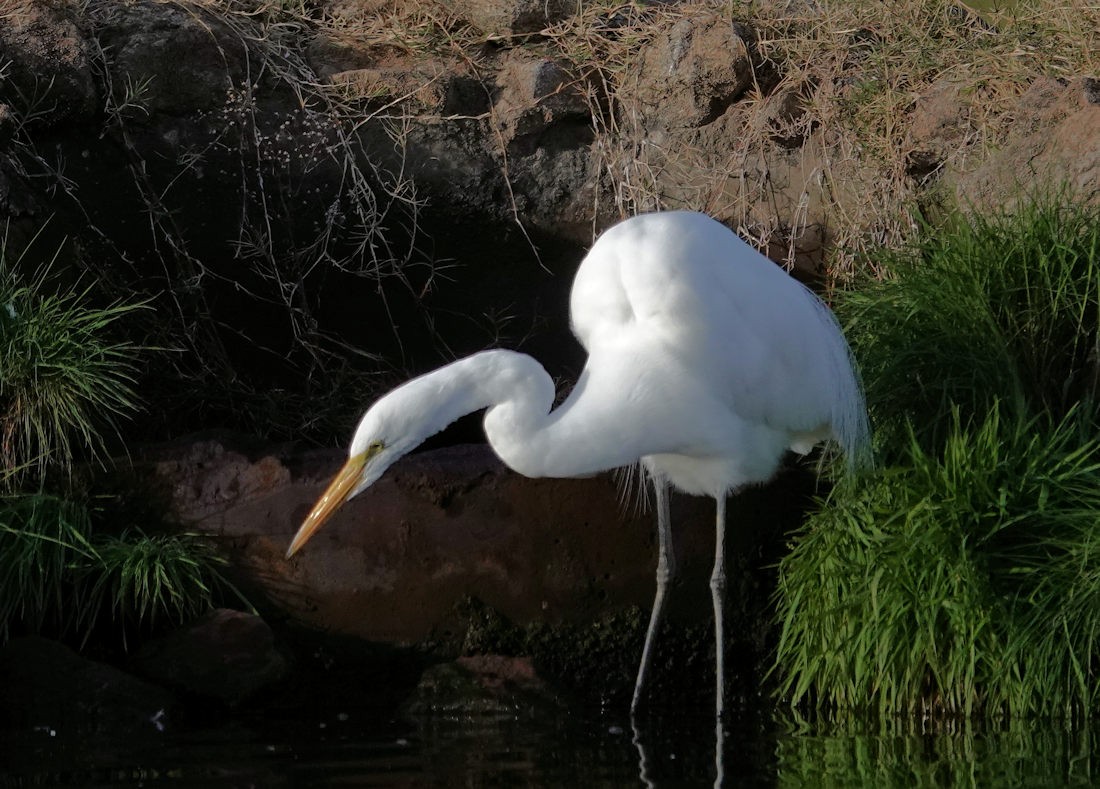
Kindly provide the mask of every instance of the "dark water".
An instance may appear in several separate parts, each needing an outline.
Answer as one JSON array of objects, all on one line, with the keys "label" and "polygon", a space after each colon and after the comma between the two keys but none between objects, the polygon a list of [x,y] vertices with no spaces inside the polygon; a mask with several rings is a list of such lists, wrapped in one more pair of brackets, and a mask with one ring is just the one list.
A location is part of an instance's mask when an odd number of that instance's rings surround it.
[{"label": "dark water", "polygon": [[368,715],[337,712],[313,719],[250,718],[136,742],[64,737],[46,730],[5,736],[0,747],[0,786],[204,786],[227,787],[350,786],[713,786],[720,765],[726,786],[922,786],[1027,787],[1092,785],[1100,779],[1096,761],[1097,727],[1074,729],[1050,723],[1000,729],[885,732],[850,727],[808,727],[757,715],[737,717],[725,729],[721,765],[715,759],[716,732],[712,722],[671,715],[647,719],[635,732],[624,717],[592,711],[558,711],[524,715],[466,716],[428,715],[406,722],[371,719]]}]

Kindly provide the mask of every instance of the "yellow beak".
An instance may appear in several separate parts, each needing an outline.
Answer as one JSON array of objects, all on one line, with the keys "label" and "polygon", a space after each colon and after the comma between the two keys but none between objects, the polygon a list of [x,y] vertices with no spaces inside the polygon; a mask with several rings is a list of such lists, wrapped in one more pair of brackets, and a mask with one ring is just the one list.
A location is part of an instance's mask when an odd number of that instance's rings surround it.
[{"label": "yellow beak", "polygon": [[286,558],[293,556],[334,513],[347,499],[362,477],[362,472],[368,459],[367,452],[349,458],[309,513],[291,542],[286,554]]}]

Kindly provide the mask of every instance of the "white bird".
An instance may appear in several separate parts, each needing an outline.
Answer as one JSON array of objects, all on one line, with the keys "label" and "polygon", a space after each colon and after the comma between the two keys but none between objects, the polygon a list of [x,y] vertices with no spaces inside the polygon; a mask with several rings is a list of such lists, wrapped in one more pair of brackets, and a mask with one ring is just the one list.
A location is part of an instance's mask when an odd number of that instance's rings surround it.
[{"label": "white bird", "polygon": [[572,329],[589,356],[576,386],[560,406],[552,410],[556,389],[546,370],[530,356],[506,350],[481,351],[412,380],[381,397],[363,416],[352,439],[348,460],[293,537],[286,556],[294,555],[341,504],[373,484],[395,461],[463,415],[485,408],[484,429],[491,447],[509,467],[528,477],[573,477],[641,463],[655,487],[659,547],[655,599],[635,684],[631,713],[638,707],[665,601],[666,588],[675,571],[668,506],[668,487],[716,499],[716,552],[711,580],[717,656],[716,713],[722,719],[724,682],[723,618],[725,506],[727,495],[746,485],[770,480],[788,449],[804,454],[820,441],[833,438],[855,464],[869,456],[869,428],[862,391],[850,350],[832,313],[815,295],[717,221],[695,212],[665,212],[635,216],[609,228],[594,244],[576,272],[570,303]]}]

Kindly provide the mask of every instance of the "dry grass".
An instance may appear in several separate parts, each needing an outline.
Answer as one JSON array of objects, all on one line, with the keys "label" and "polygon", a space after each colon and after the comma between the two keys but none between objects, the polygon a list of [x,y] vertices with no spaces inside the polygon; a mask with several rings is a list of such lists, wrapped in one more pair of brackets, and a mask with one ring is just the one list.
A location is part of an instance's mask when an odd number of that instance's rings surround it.
[{"label": "dry grass", "polygon": [[[599,1],[582,3],[578,13],[531,36],[488,37],[439,5],[407,1],[321,5],[257,0],[255,14],[266,14],[276,30],[288,16],[324,35],[379,54],[460,63],[492,94],[499,51],[518,46],[565,63],[589,101],[594,127],[593,166],[601,181],[592,216],[627,215],[660,208],[691,208],[720,217],[761,248],[793,265],[825,266],[826,281],[846,280],[881,247],[897,247],[912,237],[929,205],[951,197],[936,193],[941,172],[972,170],[1003,143],[1015,124],[1018,97],[1039,77],[1069,78],[1100,74],[1100,5],[1090,0],[1040,0],[1006,13],[977,15],[955,0],[913,0],[872,7],[859,0],[739,3],[717,0],[659,3]],[[682,134],[660,145],[621,95],[637,74],[645,48],[682,18],[713,13],[750,26],[756,37],[750,44],[758,83],[727,112],[716,133]],[[447,121],[409,101],[410,95],[352,96],[330,87],[329,93],[351,126],[373,121],[390,123],[400,139],[414,123]],[[918,145],[910,131],[915,110],[938,90],[948,90],[957,104],[954,126],[925,169],[914,165]],[[509,182],[510,165],[504,141],[497,139],[503,177]],[[492,110],[482,119],[499,128]]]},{"label": "dry grass", "polygon": [[[966,170],[1002,143],[1013,126],[1017,97],[1039,76],[1067,78],[1100,73],[1100,4],[1086,0],[1051,0],[1022,4],[1012,13],[976,15],[952,0],[907,0],[874,7],[858,0],[742,3],[711,1],[666,3],[584,2],[579,13],[532,36],[490,39],[434,5],[404,2],[378,4],[384,8],[314,18],[329,34],[356,40],[360,46],[395,49],[409,55],[458,57],[481,77],[488,90],[493,84],[492,50],[519,45],[566,62],[590,101],[596,134],[593,150],[605,189],[620,216],[663,207],[704,209],[736,225],[742,234],[790,259],[824,240],[831,246],[830,274],[845,279],[868,250],[903,243],[921,221],[917,211],[942,167]],[[724,119],[725,148],[697,135],[675,139],[675,151],[654,143],[635,114],[614,99],[636,74],[645,47],[682,17],[713,12],[750,25],[758,38],[751,45],[761,80]],[[910,121],[920,98],[949,85],[959,104],[957,133],[928,172],[914,168]]]},{"label": "dry grass", "polygon": [[[792,17],[763,7],[756,18],[760,53],[784,72],[783,82],[807,97],[806,112],[799,122],[810,134],[807,144],[826,162],[821,176],[832,184],[838,255],[833,265],[847,270],[853,256],[881,245],[895,246],[910,235],[918,219],[913,213],[927,183],[908,172],[913,144],[907,133],[914,105],[936,87],[949,84],[958,91],[963,130],[941,164],[962,170],[975,165],[991,150],[1002,144],[1014,123],[1018,96],[1040,75],[1066,79],[1100,72],[1100,5],[1084,0],[1052,0],[1022,5],[1013,15],[991,15],[987,23],[950,0],[914,0],[890,4],[888,13],[870,15],[866,4],[849,0],[818,3],[815,13]],[[856,186],[840,184],[838,176],[861,175]],[[754,100],[765,105],[771,97],[759,96]]]},{"label": "dry grass", "polygon": [[[531,37],[489,39],[438,8],[424,3],[386,3],[384,10],[330,15],[314,20],[332,35],[350,37],[362,45],[394,48],[410,55],[445,55],[463,59],[491,86],[492,59],[486,57],[487,47],[523,46],[567,62],[590,100],[597,134],[593,150],[606,190],[621,216],[661,207],[685,207],[708,211],[731,222],[761,247],[787,247],[789,257],[826,237],[832,248],[831,274],[846,278],[861,255],[881,245],[895,246],[911,236],[920,219],[916,213],[936,173],[914,172],[910,119],[918,101],[939,86],[950,85],[958,97],[960,130],[934,166],[967,169],[1001,144],[1013,125],[1017,97],[1039,76],[1068,78],[1100,72],[1100,5],[1084,0],[1052,0],[1025,4],[1010,14],[986,14],[982,19],[952,0],[913,0],[872,7],[858,0],[740,4],[713,1],[676,3],[585,2],[578,14]],[[738,103],[724,130],[730,145],[722,150],[699,138],[676,139],[676,154],[652,143],[638,119],[612,99],[636,73],[644,47],[681,17],[712,12],[752,25],[756,65],[769,76]]]}]

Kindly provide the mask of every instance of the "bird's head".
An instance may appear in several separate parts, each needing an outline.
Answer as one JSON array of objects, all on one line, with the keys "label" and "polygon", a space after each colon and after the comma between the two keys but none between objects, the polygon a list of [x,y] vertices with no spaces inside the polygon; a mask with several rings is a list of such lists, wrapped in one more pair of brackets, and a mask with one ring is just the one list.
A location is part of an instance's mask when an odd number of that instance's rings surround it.
[{"label": "bird's head", "polygon": [[365,414],[356,430],[349,451],[349,457],[307,516],[289,546],[286,557],[291,558],[336,511],[340,506],[376,482],[391,465],[420,441],[409,441],[407,432],[398,429],[390,405],[385,397]]},{"label": "bird's head", "polygon": [[[291,543],[287,553],[288,558],[297,552],[343,503],[360,493],[380,478],[393,463],[461,416],[486,407],[490,400],[484,390],[483,381],[500,375],[500,368],[524,364],[535,364],[532,360],[512,352],[490,351],[462,359],[407,382],[378,399],[363,416],[353,436],[347,461],[305,519]],[[550,390],[547,400],[547,411],[552,400],[552,386],[546,378]]]}]

